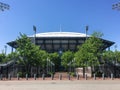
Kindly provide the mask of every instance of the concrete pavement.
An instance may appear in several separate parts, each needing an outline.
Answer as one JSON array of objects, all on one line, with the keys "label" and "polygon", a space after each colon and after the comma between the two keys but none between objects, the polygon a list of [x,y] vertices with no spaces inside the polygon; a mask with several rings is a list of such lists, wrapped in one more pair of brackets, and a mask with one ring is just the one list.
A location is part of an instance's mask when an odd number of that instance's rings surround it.
[{"label": "concrete pavement", "polygon": [[0,81],[0,90],[120,90],[120,80],[77,80],[73,81],[69,80],[36,80],[38,81],[34,80],[31,81],[27,80],[29,81],[25,80],[27,81]]}]

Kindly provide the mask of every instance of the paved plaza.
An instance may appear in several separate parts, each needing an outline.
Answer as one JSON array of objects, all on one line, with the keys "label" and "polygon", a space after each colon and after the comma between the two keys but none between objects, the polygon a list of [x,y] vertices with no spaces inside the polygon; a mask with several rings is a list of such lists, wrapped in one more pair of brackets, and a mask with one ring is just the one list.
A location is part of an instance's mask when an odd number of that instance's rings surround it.
[{"label": "paved plaza", "polygon": [[29,81],[25,80],[23,81],[0,81],[0,90],[120,90],[120,80],[77,80],[73,81],[69,80],[30,80],[32,81],[28,80]]}]

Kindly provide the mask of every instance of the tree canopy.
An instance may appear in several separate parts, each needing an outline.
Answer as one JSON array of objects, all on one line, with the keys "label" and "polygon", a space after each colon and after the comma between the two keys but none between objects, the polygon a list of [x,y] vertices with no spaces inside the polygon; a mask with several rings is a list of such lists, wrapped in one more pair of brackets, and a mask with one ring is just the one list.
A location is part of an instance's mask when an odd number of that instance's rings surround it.
[{"label": "tree canopy", "polygon": [[30,38],[29,38],[24,34],[20,34],[20,35],[16,41],[17,43],[17,52],[20,54],[18,55],[22,58],[18,61],[20,61],[20,63],[24,64],[26,68],[26,71],[29,71],[31,66],[38,66],[39,65],[43,66],[46,64],[44,64],[47,57],[47,53],[44,51],[39,49],[41,48],[38,46],[37,46],[31,42]]},{"label": "tree canopy", "polygon": [[78,51],[76,52],[75,57],[77,61],[77,64],[82,67],[82,66],[86,67],[84,66],[95,66],[99,64],[99,58],[101,54],[101,48],[103,44],[101,38],[100,40],[101,33],[94,32],[92,36],[87,39],[84,44],[81,44],[83,45],[78,47]]}]

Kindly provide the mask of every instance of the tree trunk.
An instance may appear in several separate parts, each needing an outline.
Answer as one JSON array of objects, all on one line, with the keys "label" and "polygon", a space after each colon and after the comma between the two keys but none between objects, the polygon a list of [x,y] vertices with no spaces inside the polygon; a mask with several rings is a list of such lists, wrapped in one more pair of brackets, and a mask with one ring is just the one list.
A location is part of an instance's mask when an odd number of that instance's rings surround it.
[{"label": "tree trunk", "polygon": [[83,66],[83,78],[85,78],[85,66]]}]

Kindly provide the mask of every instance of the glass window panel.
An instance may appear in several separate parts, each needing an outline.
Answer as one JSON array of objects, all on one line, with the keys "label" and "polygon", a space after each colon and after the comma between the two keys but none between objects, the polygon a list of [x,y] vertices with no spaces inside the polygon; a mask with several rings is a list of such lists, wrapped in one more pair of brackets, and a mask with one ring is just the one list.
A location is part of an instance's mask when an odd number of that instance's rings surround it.
[{"label": "glass window panel", "polygon": [[84,43],[84,40],[78,40],[78,43]]},{"label": "glass window panel", "polygon": [[76,43],[76,40],[69,40],[69,43]]},{"label": "glass window panel", "polygon": [[53,46],[55,50],[58,50],[60,47],[60,45],[55,45]]},{"label": "glass window panel", "polygon": [[60,43],[60,40],[53,40],[53,43]]},{"label": "glass window panel", "polygon": [[37,40],[37,43],[43,43],[43,40]]},{"label": "glass window panel", "polygon": [[75,45],[70,45],[69,48],[71,49],[75,49]]},{"label": "glass window panel", "polygon": [[46,49],[48,50],[52,49],[52,45],[46,45]]},{"label": "glass window panel", "polygon": [[45,40],[45,43],[52,43],[52,40]]},{"label": "glass window panel", "polygon": [[63,40],[60,42],[64,43],[68,43],[68,40]]},{"label": "glass window panel", "polygon": [[63,43],[62,48],[63,50],[67,50],[68,49],[68,45],[64,44]]}]

